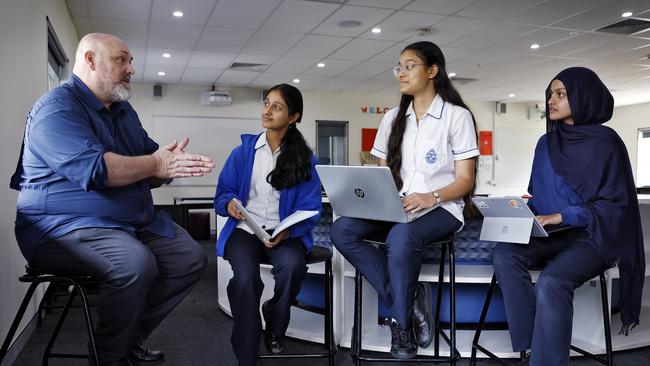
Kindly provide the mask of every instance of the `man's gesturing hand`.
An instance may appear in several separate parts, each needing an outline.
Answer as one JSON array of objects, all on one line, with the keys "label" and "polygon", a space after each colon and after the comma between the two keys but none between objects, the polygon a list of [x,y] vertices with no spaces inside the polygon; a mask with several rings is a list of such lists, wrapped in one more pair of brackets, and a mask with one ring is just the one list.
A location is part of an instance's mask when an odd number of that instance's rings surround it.
[{"label": "man's gesturing hand", "polygon": [[189,139],[185,138],[179,143],[175,140],[169,144],[159,149],[152,155],[156,163],[156,170],[155,177],[166,179],[172,178],[191,177],[202,176],[212,171],[214,164],[211,159],[205,156],[194,154],[185,153],[185,147],[189,144]]}]

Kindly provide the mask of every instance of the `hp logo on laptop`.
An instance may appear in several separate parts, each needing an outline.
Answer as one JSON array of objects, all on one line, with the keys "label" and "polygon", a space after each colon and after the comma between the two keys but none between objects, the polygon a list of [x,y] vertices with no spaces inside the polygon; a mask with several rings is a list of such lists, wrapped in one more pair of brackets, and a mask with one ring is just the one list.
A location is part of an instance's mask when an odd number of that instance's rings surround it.
[{"label": "hp logo on laptop", "polygon": [[365,197],[365,193],[362,189],[358,188],[355,188],[354,191],[355,195],[359,198],[363,198]]}]

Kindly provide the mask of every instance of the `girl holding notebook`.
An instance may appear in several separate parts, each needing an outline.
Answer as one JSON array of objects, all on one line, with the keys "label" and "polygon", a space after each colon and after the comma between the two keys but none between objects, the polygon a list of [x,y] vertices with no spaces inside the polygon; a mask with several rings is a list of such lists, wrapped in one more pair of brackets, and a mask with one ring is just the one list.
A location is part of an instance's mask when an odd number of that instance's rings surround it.
[{"label": "girl holding notebook", "polygon": [[[612,117],[614,101],[608,89],[593,71],[582,67],[567,68],[552,79],[546,91],[547,133],[540,138],[536,148],[528,191],[532,196],[528,203],[542,225],[557,224],[571,225],[572,229],[558,232],[546,238],[532,238],[529,245],[499,244],[493,253],[494,270],[503,294],[513,351],[530,351],[530,365],[568,365],[572,330],[574,289],[616,263],[620,272],[620,314],[625,334],[638,323],[645,268],[643,243],[636,191],[628,155],[624,144],[615,131],[602,125]],[[542,269],[537,281],[533,286],[528,269]]]},{"label": "girl holding notebook", "polygon": [[284,230],[269,240],[260,240],[243,219],[242,213],[236,208],[238,200],[252,218],[270,233],[283,220],[298,210],[321,211],[321,184],[315,169],[316,159],[296,125],[301,121],[303,106],[302,95],[298,89],[288,84],[280,84],[268,89],[262,110],[262,125],[267,131],[258,135],[242,135],[242,144],[233,150],[220,173],[214,204],[217,214],[229,217],[218,238],[217,245],[217,254],[229,261],[234,274],[227,288],[228,297],[234,321],[231,344],[240,365],[255,365],[262,326],[259,311],[260,300],[264,286],[260,277],[260,262],[269,262],[273,267],[272,271],[275,281],[274,296],[263,304],[262,311],[266,325],[264,336],[265,345],[271,353],[281,353],[284,349],[284,335],[289,323],[290,307],[298,293],[307,270],[305,256],[311,249],[313,244],[311,232],[318,222],[319,214],[301,221]]},{"label": "girl holding notebook", "polygon": [[[399,56],[399,64],[393,70],[402,94],[400,105],[386,113],[379,128],[371,153],[380,159],[380,164],[389,166],[407,211],[418,211],[437,205],[441,206],[408,223],[393,223],[346,217],[342,217],[335,221],[331,229],[331,241],[350,263],[356,267],[378,292],[381,298],[391,311],[391,355],[396,358],[414,358],[419,347],[427,347],[432,339],[431,314],[431,295],[418,281],[424,245],[462,228],[464,201],[474,187],[478,151],[476,125],[473,116],[452,84],[446,72],[444,55],[438,46],[430,42],[417,42],[406,47]],[[363,240],[369,235],[386,231],[386,256],[376,248]]]}]

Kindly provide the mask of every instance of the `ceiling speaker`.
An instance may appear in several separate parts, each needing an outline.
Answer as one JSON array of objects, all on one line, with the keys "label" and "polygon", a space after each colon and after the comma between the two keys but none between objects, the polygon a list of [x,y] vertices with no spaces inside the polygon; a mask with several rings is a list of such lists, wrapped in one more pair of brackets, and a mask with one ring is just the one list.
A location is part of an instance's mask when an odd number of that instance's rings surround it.
[{"label": "ceiling speaker", "polygon": [[163,93],[163,85],[159,84],[154,84],[153,87],[153,97],[155,100],[159,100],[162,99]]}]

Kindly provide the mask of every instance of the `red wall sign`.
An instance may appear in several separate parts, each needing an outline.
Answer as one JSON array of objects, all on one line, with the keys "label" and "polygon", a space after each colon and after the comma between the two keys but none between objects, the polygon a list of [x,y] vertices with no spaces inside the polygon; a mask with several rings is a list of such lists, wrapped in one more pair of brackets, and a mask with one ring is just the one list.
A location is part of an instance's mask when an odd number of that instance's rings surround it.
[{"label": "red wall sign", "polygon": [[493,154],[492,131],[480,131],[479,134],[479,141],[480,145],[479,147],[480,155],[491,155]]},{"label": "red wall sign", "polygon": [[362,128],[362,142],[362,146],[361,151],[369,151],[372,149],[374,142],[378,129],[374,128]]}]

